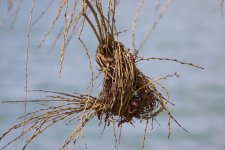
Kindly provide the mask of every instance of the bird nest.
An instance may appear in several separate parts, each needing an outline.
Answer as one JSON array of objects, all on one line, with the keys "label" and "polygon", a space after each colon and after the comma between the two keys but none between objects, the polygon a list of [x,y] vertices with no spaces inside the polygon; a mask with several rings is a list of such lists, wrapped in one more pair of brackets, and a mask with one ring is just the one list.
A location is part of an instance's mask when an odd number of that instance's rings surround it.
[{"label": "bird nest", "polygon": [[[98,96],[94,97],[88,94],[86,95],[76,93],[72,94],[39,90],[37,91],[55,94],[54,96],[48,96],[49,100],[42,100],[26,101],[27,102],[55,102],[65,103],[62,105],[52,106],[29,113],[21,117],[22,118],[26,117],[27,119],[16,125],[11,128],[0,137],[0,141],[9,133],[21,127],[26,127],[25,131],[5,145],[2,149],[3,149],[26,134],[32,133],[26,142],[26,143],[22,149],[25,149],[29,143],[41,133],[51,126],[63,120],[69,120],[69,122],[76,120],[80,121],[79,126],[72,133],[61,147],[61,149],[65,149],[68,144],[81,136],[82,132],[82,129],[89,120],[96,116],[103,123],[108,126],[112,123],[117,123],[118,127],[127,122],[132,124],[135,118],[141,121],[144,120],[154,120],[157,115],[164,110],[168,113],[169,117],[172,117],[167,107],[168,100],[162,96],[162,95],[157,89],[155,85],[156,82],[152,79],[146,76],[137,68],[136,63],[138,57],[134,55],[121,43],[113,40],[106,44],[98,45],[96,52],[96,59],[100,71],[103,72],[104,76],[102,87]],[[20,102],[26,102],[24,101],[17,101]]]},{"label": "bird nest", "polygon": [[107,114],[107,116],[118,116],[122,119],[120,120],[119,125],[124,122],[131,122],[134,118],[141,119],[145,119],[154,118],[158,114],[164,109],[166,108],[165,98],[157,91],[156,87],[152,81],[139,70],[136,66],[136,57],[121,43],[116,41],[113,41],[107,44],[98,46],[96,53],[96,60],[101,70],[104,74],[104,79],[101,92],[96,103],[100,103],[102,107],[95,110],[100,117],[103,114]]},{"label": "bird nest", "polygon": [[[28,144],[40,134],[53,125],[62,121],[66,121],[69,123],[74,120],[76,120],[80,122],[76,129],[69,136],[61,147],[60,149],[65,149],[69,143],[75,144],[78,138],[83,136],[83,128],[88,122],[90,120],[96,116],[99,119],[100,123],[104,122],[104,128],[112,123],[115,131],[114,125],[116,124],[121,128],[124,123],[128,123],[133,124],[135,119],[141,121],[146,120],[146,125],[142,148],[144,148],[144,143],[147,127],[149,120],[154,121],[157,115],[164,111],[168,114],[169,136],[171,132],[170,127],[170,119],[172,118],[179,126],[185,130],[172,116],[168,108],[168,94],[165,88],[160,85],[157,81],[145,75],[137,68],[138,61],[155,59],[160,60],[167,60],[189,65],[203,69],[191,63],[185,63],[175,59],[161,58],[154,58],[154,57],[146,59],[138,57],[137,53],[133,53],[118,40],[117,41],[119,32],[116,31],[115,17],[116,7],[119,1],[113,0],[108,1],[108,11],[106,16],[103,11],[101,0],[95,0],[91,1],[85,0],[81,0],[81,9],[75,23],[75,28],[82,17],[83,19],[80,31],[79,39],[84,46],[89,57],[87,49],[80,37],[85,21],[89,24],[93,30],[99,43],[96,50],[96,61],[99,67],[99,71],[103,74],[103,80],[102,87],[97,97],[91,95],[90,93],[85,95],[77,93],[70,94],[68,93],[37,90],[40,92],[51,93],[47,100],[13,101],[14,102],[39,102],[53,102],[54,106],[41,105],[45,107],[36,111],[28,113],[21,117],[20,119],[26,118],[11,128],[0,137],[0,142],[10,133],[20,128],[23,128],[23,132],[21,133],[2,147],[4,149],[25,135],[30,134],[25,143],[22,149],[26,148]],[[71,21],[67,29],[67,24],[64,24],[64,41],[60,58],[60,72],[61,74],[67,35],[73,21]],[[94,17],[94,22],[89,17],[87,12],[91,12]],[[120,140],[115,140],[115,146],[118,150],[119,146]],[[166,94],[161,94],[157,87],[161,87]],[[65,5],[68,10],[68,1],[59,4],[63,6]],[[165,79],[177,74],[176,73],[159,79]],[[67,15],[65,14],[65,19]]]},{"label": "bird nest", "polygon": [[[49,100],[43,100],[25,101],[27,102],[62,102],[67,104],[48,107],[44,109],[43,108],[37,111],[26,114],[27,115],[20,118],[26,117],[28,119],[12,127],[0,137],[0,141],[9,133],[19,128],[27,126],[26,127],[25,131],[18,136],[3,147],[3,149],[26,134],[32,133],[26,142],[26,143],[22,149],[25,149],[29,143],[41,133],[52,125],[64,120],[69,120],[69,122],[75,119],[81,122],[79,125],[73,132],[61,147],[61,149],[65,149],[68,144],[81,136],[82,132],[82,129],[89,120],[96,116],[97,116],[100,122],[104,122],[105,125],[109,126],[112,121],[113,124],[117,123],[118,127],[127,122],[133,124],[132,122],[135,118],[139,120],[153,120],[158,114],[164,110],[170,115],[167,105],[167,99],[163,97],[161,93],[158,92],[153,80],[143,74],[136,66],[136,60],[137,56],[134,56],[122,43],[115,41],[111,41],[108,43],[103,45],[99,45],[96,51],[96,59],[100,71],[103,72],[104,76],[102,88],[97,98],[88,94],[86,95],[76,93],[76,94],[38,90],[40,92],[44,92],[57,94],[53,96],[48,96]],[[23,101],[17,101],[20,102],[25,102]]]}]

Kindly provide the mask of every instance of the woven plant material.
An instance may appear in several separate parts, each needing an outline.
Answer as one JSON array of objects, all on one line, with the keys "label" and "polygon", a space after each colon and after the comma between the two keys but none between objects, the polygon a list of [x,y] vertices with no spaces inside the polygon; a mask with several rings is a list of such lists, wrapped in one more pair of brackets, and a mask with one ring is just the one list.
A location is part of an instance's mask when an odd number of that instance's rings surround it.
[{"label": "woven plant material", "polygon": [[[168,113],[169,121],[171,116],[167,106],[167,100],[159,93],[154,84],[154,80],[144,75],[136,66],[136,60],[137,56],[133,55],[122,43],[116,41],[112,41],[108,43],[100,46],[99,45],[96,51],[96,60],[99,66],[99,71],[104,73],[103,83],[99,95],[95,97],[88,94],[85,95],[77,93],[71,94],[61,92],[57,92],[38,90],[36,91],[54,94],[53,96],[47,96],[48,100],[36,100],[26,101],[27,102],[50,102],[59,103],[55,106],[44,105],[47,107],[36,111],[29,113],[19,119],[25,118],[29,118],[12,127],[0,137],[0,141],[7,135],[13,131],[26,126],[26,130],[17,136],[3,147],[2,149],[4,149],[17,140],[27,134],[31,133],[22,149],[26,148],[28,144],[40,134],[53,125],[61,121],[65,121],[69,123],[75,120],[80,122],[76,129],[71,134],[61,147],[60,149],[65,149],[68,144],[82,136],[82,130],[89,120],[96,116],[97,116],[101,123],[103,123],[108,126],[112,123],[121,126],[122,124],[127,122],[132,124],[135,118],[141,121],[144,120],[153,120],[158,114],[164,110]],[[26,102],[24,101],[17,101],[20,102]]]},{"label": "woven plant material", "polygon": [[111,116],[118,116],[122,119],[120,123],[125,122],[130,122],[133,118],[144,119],[148,119],[154,117],[162,111],[165,107],[164,97],[157,91],[156,87],[153,82],[140,71],[136,66],[136,57],[120,42],[112,41],[113,42],[98,47],[96,53],[96,60],[101,70],[104,74],[104,78],[101,92],[100,92],[97,103],[101,103],[105,106],[102,109],[96,110],[98,115],[105,113]]},{"label": "woven plant material", "polygon": [[[92,96],[91,92],[87,94],[74,93],[70,94],[68,93],[37,90],[38,92],[52,94],[45,99],[41,100],[4,101],[6,102],[39,103],[44,107],[36,111],[30,112],[19,118],[20,122],[12,127],[0,136],[0,143],[10,133],[23,127],[22,132],[3,146],[1,149],[5,149],[10,145],[24,136],[28,135],[22,149],[26,149],[27,145],[31,142],[47,129],[52,126],[61,122],[68,124],[75,120],[79,123],[59,149],[64,150],[70,143],[74,146],[77,140],[83,136],[83,128],[92,118],[97,117],[100,123],[104,123],[104,128],[112,123],[114,136],[115,148],[119,149],[120,140],[121,136],[122,124],[127,123],[133,124],[134,120],[142,121],[146,120],[146,126],[144,130],[144,137],[141,149],[144,149],[144,144],[146,136],[149,120],[153,121],[151,126],[161,112],[166,112],[168,116],[168,121],[169,137],[171,132],[170,123],[171,118],[183,129],[186,131],[174,118],[168,109],[169,97],[166,89],[156,81],[167,78],[178,74],[168,75],[162,78],[153,79],[143,74],[137,67],[137,63],[143,60],[163,60],[172,61],[203,69],[203,68],[190,63],[181,62],[175,59],[165,58],[142,58],[138,56],[135,50],[135,34],[133,33],[133,44],[134,54],[120,42],[118,35],[123,32],[118,32],[116,28],[116,21],[115,17],[117,5],[121,1],[115,0],[108,0],[105,13],[103,10],[102,0],[80,0],[81,7],[76,16],[75,10],[78,1],[74,1],[73,10],[71,14],[70,21],[67,20],[69,15],[69,1],[60,1],[58,13],[51,26],[40,44],[41,46],[59,18],[62,10],[65,7],[64,17],[65,21],[59,35],[63,35],[63,41],[59,63],[59,75],[61,75],[66,46],[75,33],[76,30],[80,31],[78,39],[84,47],[90,63],[90,70],[93,72],[90,56],[87,48],[81,38],[81,34],[87,22],[93,31],[98,42],[96,50],[96,61],[99,68],[99,72],[103,74],[103,79],[102,86],[97,96]],[[163,10],[160,14],[149,33],[151,33],[166,10],[171,0],[168,0],[164,5]],[[134,32],[139,14],[144,1],[140,0],[134,23],[133,32]],[[121,129],[118,138],[116,135],[115,123]],[[32,16],[35,0],[33,0],[32,10],[29,16]],[[30,19],[29,28],[32,26]],[[68,39],[68,32],[71,36]],[[45,104],[51,102],[51,105]],[[49,5],[52,5],[52,0]],[[93,77],[90,81],[93,82]],[[60,37],[58,36],[56,40]],[[159,92],[159,90],[164,93]]]}]

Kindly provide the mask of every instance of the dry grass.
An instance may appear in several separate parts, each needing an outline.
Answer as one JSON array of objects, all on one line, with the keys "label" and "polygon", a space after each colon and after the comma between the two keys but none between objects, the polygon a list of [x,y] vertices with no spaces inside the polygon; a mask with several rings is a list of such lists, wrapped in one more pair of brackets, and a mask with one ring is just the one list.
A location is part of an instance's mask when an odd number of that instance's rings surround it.
[{"label": "dry grass", "polygon": [[[15,102],[46,102],[54,102],[57,106],[46,106],[39,110],[28,113],[24,116],[25,120],[11,128],[0,137],[0,143],[9,133],[24,127],[24,131],[1,148],[4,149],[11,144],[27,134],[30,135],[22,149],[25,149],[29,143],[33,141],[37,136],[53,125],[66,120],[70,123],[71,121],[76,120],[80,122],[77,127],[64,142],[60,149],[65,149],[70,144],[74,145],[79,138],[83,136],[83,128],[88,122],[88,121],[96,116],[105,127],[112,125],[115,139],[115,148],[119,149],[121,134],[121,130],[118,137],[116,136],[115,123],[121,129],[123,124],[128,123],[133,124],[135,119],[142,121],[145,120],[146,124],[145,132],[141,149],[144,149],[144,143],[146,136],[148,125],[151,121],[153,128],[153,123],[160,112],[166,112],[168,115],[168,126],[169,132],[168,137],[171,133],[170,122],[171,118],[182,128],[186,131],[174,118],[171,114],[168,108],[168,104],[173,104],[169,102],[169,96],[167,90],[157,82],[173,76],[178,76],[176,73],[162,78],[153,79],[143,74],[137,67],[138,62],[146,60],[164,60],[176,62],[203,69],[191,63],[186,63],[175,59],[163,58],[140,58],[135,49],[135,33],[136,23],[144,1],[140,0],[134,20],[133,27],[133,43],[134,51],[133,53],[124,45],[118,40],[119,33],[116,28],[116,10],[119,0],[109,0],[103,3],[107,5],[107,12],[103,12],[103,5],[101,0],[73,0],[72,9],[69,9],[70,5],[68,0],[60,0],[58,6],[58,12],[49,29],[44,36],[39,46],[43,44],[50,33],[61,16],[64,16],[63,28],[59,31],[55,41],[61,36],[63,36],[63,42],[61,48],[61,53],[59,63],[59,75],[61,76],[65,51],[68,44],[77,31],[80,33],[78,38],[84,47],[89,60],[91,73],[90,90],[93,86],[93,69],[88,49],[81,38],[84,25],[88,23],[92,29],[98,41],[98,46],[96,50],[96,60],[99,68],[99,72],[104,75],[102,87],[97,97],[91,96],[91,92],[85,95],[76,93],[72,94],[38,90],[41,92],[52,93],[53,96],[49,96],[47,100],[38,100],[12,101]],[[167,0],[164,5],[158,0],[156,2],[156,10],[162,5],[162,10],[140,47],[146,42],[152,32],[155,28],[170,4],[171,0]],[[45,8],[38,18],[33,21],[30,19],[29,24],[29,28],[37,22],[45,13],[53,3],[50,1],[49,5]],[[74,14],[76,9],[79,9],[78,14]],[[159,89],[160,87],[164,92],[160,94]],[[90,15],[93,15],[93,19],[90,19]]]}]

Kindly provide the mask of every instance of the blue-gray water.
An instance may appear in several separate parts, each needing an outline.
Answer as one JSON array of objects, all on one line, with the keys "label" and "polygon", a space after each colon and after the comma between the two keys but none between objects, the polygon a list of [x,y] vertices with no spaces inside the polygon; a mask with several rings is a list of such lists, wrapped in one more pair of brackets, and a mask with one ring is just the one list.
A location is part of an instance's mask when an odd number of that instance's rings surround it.
[{"label": "blue-gray water", "polygon": [[[219,1],[205,0],[174,0],[170,6],[168,11],[160,22],[156,29],[152,34],[149,41],[140,52],[140,56],[153,57],[168,57],[194,63],[204,67],[204,71],[192,67],[164,61],[153,61],[140,63],[139,66],[146,75],[153,77],[160,77],[177,71],[182,76],[179,78],[171,78],[161,82],[169,91],[170,95],[170,99],[176,106],[170,106],[173,115],[190,133],[185,132],[172,121],[172,128],[173,132],[169,141],[167,138],[168,131],[167,126],[167,118],[166,114],[157,117],[160,125],[155,124],[154,130],[149,129],[145,149],[172,150],[225,150],[225,144],[225,45],[225,18],[221,16]],[[58,24],[42,48],[36,48],[43,35],[46,32],[57,9],[57,3],[55,3],[48,12],[36,25],[31,28],[31,38],[29,58],[29,89],[37,89],[52,90],[68,92],[85,92],[89,82],[90,74],[86,55],[81,45],[77,40],[73,40],[66,52],[64,66],[61,80],[58,77],[58,63],[60,43],[56,45],[56,48],[49,52],[49,48],[52,40],[56,37]],[[25,71],[25,58],[26,36],[28,17],[28,12],[31,7],[30,3],[24,3],[16,21],[14,29],[10,31],[10,26],[12,22],[12,18],[8,17],[0,27],[0,100],[24,100]],[[75,127],[76,123],[66,126],[54,126],[37,138],[28,148],[32,150],[47,149],[57,149]],[[102,137],[99,138],[103,126],[98,127],[98,121],[95,119],[86,126],[84,131],[86,141],[90,150],[99,149],[114,149],[114,144],[112,128],[107,128]],[[121,35],[120,40],[128,47],[132,47],[131,22],[138,2],[131,3],[121,2],[118,11],[118,30],[122,31],[127,28],[129,30]],[[140,149],[140,145],[143,137],[144,129],[144,124],[137,123],[135,127],[128,125],[124,125],[120,150],[133,150]],[[23,104],[4,104],[0,103],[0,135],[11,126],[16,123],[16,119],[23,114],[24,109]],[[148,28],[152,25],[153,21],[156,16],[154,11],[148,11],[154,8],[154,2],[145,2],[144,10],[141,14],[136,31],[137,35],[137,43],[141,42]],[[90,50],[92,59],[94,59],[96,44],[95,38],[90,28],[86,27],[86,31],[83,34],[83,38]],[[46,4],[42,3],[36,5],[34,16],[35,19]],[[28,98],[43,98],[44,94],[29,93]],[[76,149],[85,149],[82,139],[76,144]],[[13,133],[4,141],[0,143],[0,147],[10,139],[14,138],[17,133]],[[17,142],[8,148],[14,150],[21,146],[21,142]],[[4,1],[0,5],[1,18],[3,15]],[[28,110],[32,110],[35,106],[28,104]],[[93,93],[96,95],[100,88],[96,88]],[[96,85],[100,84],[97,80]]]}]

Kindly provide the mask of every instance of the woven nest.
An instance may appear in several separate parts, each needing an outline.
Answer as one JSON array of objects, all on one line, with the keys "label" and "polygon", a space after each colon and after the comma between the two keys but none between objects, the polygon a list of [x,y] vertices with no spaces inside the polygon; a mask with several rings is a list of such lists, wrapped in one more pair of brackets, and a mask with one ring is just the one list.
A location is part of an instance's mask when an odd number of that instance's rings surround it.
[{"label": "woven nest", "polygon": [[101,70],[104,74],[104,79],[101,92],[100,93],[96,105],[100,105],[102,107],[96,107],[95,110],[100,117],[103,114],[108,114],[105,116],[119,116],[121,119],[119,125],[124,122],[130,122],[133,118],[144,119],[148,119],[154,117],[165,108],[163,100],[164,100],[163,96],[157,91],[155,86],[136,66],[135,62],[136,58],[123,44],[119,42],[113,41],[113,42],[106,44],[102,46],[98,46],[96,53],[96,60]]},{"label": "woven nest", "polygon": [[[4,149],[25,135],[30,134],[25,143],[22,149],[26,148],[28,144],[40,134],[53,125],[62,121],[70,123],[74,120],[81,122],[77,127],[64,142],[60,149],[65,149],[70,143],[75,144],[78,138],[83,136],[82,130],[88,121],[94,117],[97,116],[100,121],[105,123],[105,126],[112,122],[114,127],[115,122],[120,126],[124,123],[132,123],[135,118],[141,121],[146,119],[146,125],[142,148],[144,148],[144,142],[146,134],[147,126],[149,119],[154,120],[157,115],[163,111],[168,112],[168,117],[169,135],[170,133],[170,117],[182,128],[177,121],[173,118],[168,109],[168,97],[164,98],[162,94],[157,89],[155,84],[159,84],[154,80],[146,76],[138,69],[136,65],[139,60],[137,60],[138,56],[132,53],[121,43],[114,39],[118,39],[118,32],[116,31],[115,18],[115,9],[118,1],[109,1],[108,15],[104,15],[101,2],[97,0],[92,4],[87,0],[81,1],[82,9],[78,16],[78,22],[82,15],[92,28],[100,45],[96,48],[96,61],[99,67],[100,72],[104,75],[102,87],[97,97],[92,96],[89,94],[85,95],[77,93],[70,94],[61,92],[57,92],[38,90],[40,92],[50,93],[54,95],[47,96],[47,100],[13,101],[14,102],[45,102],[43,103],[54,102],[51,106],[44,104],[41,106],[45,107],[36,111],[28,113],[21,117],[22,121],[12,127],[0,136],[0,142],[10,133],[20,128],[24,129],[22,133],[21,133],[2,147],[1,149]],[[93,23],[88,16],[86,10],[88,7],[95,18],[97,28]],[[62,68],[62,62],[64,58],[64,47],[61,51],[60,62],[60,73]],[[164,60],[171,60],[183,64],[187,64],[192,66],[199,67],[190,63],[186,63],[171,59],[165,58]],[[115,146],[118,150],[120,141],[115,138]],[[65,29],[64,39],[66,36],[67,30]],[[83,45],[83,43],[79,34],[79,39]],[[83,25],[80,30],[82,33]],[[162,60],[161,58],[152,58]]]},{"label": "woven nest", "polygon": [[[25,149],[30,142],[49,127],[63,120],[69,123],[74,120],[80,121],[79,125],[71,134],[61,147],[60,149],[65,149],[67,145],[75,139],[75,142],[82,134],[82,129],[91,118],[97,116],[100,121],[108,125],[111,123],[118,123],[119,126],[126,122],[132,123],[135,117],[140,120],[145,120],[154,119],[158,114],[164,110],[167,111],[169,116],[170,116],[167,106],[167,101],[157,90],[152,80],[143,74],[136,66],[136,57],[126,49],[124,45],[116,41],[112,41],[108,43],[98,47],[96,51],[96,60],[102,72],[104,73],[102,88],[97,98],[90,95],[85,95],[76,93],[72,94],[39,90],[39,92],[45,92],[55,94],[54,96],[47,96],[49,100],[39,100],[25,101],[28,102],[59,102],[60,104],[56,106],[50,106],[46,105],[46,108],[41,108],[41,109],[27,114],[21,117],[22,118],[26,117],[27,119],[16,125],[11,128],[0,137],[0,141],[9,133],[22,127],[26,126],[26,130],[20,134],[3,147],[2,149],[6,148],[9,145],[25,135],[25,134],[32,133],[26,142],[22,149]],[[19,102],[26,102],[24,101],[16,101]]]}]

